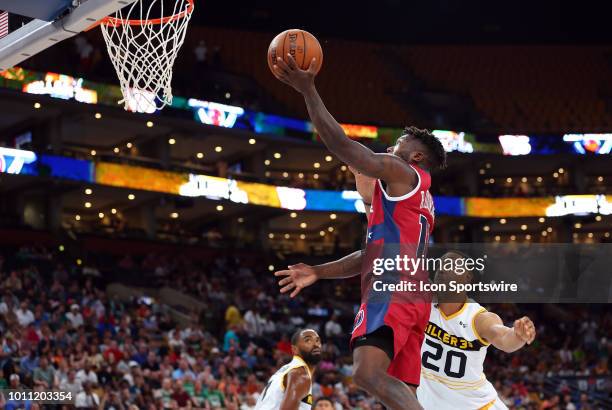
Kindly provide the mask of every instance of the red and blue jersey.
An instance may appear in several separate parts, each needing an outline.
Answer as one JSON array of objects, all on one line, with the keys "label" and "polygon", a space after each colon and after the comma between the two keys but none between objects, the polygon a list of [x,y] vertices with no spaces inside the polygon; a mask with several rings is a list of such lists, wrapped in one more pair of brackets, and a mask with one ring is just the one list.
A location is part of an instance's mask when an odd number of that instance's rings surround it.
[{"label": "red and blue jersey", "polygon": [[411,165],[417,175],[417,184],[411,192],[399,197],[392,197],[388,195],[380,180],[376,180],[368,224],[367,244],[400,244],[415,245],[418,256],[424,255],[430,234],[433,230],[434,222],[434,209],[433,200],[429,190],[431,183],[431,177],[429,173],[419,167]]},{"label": "red and blue jersey", "polygon": [[429,191],[431,180],[429,173],[416,166],[410,165],[417,174],[417,185],[408,193],[399,197],[389,196],[380,180],[376,181],[368,224],[367,241],[364,263],[362,267],[362,296],[361,305],[355,319],[351,342],[375,331],[383,326],[389,326],[393,331],[394,357],[387,371],[391,375],[409,384],[418,385],[420,378],[420,351],[431,308],[431,296],[428,292],[395,290],[391,291],[378,291],[377,286],[381,284],[396,285],[405,282],[418,286],[419,281],[428,281],[427,269],[416,268],[410,272],[385,268],[383,273],[375,273],[375,262],[399,258],[417,260],[425,257],[429,238],[434,226],[434,210],[433,201]]},{"label": "red and blue jersey", "polygon": [[420,268],[409,271],[393,269],[385,269],[383,273],[377,275],[374,270],[375,260],[394,260],[398,257],[415,260],[426,256],[427,245],[434,225],[434,209],[433,202],[429,189],[431,182],[431,175],[421,168],[411,165],[417,175],[417,183],[413,190],[399,197],[392,197],[387,193],[380,180],[376,181],[368,224],[365,258],[361,273],[362,291],[361,303],[366,317],[357,318],[355,325],[356,334],[370,333],[384,324],[392,326],[397,321],[403,322],[407,319],[408,305],[421,304],[430,296],[418,291],[377,291],[380,284],[396,284],[404,282],[412,282],[418,286],[419,281],[428,281],[428,271]]}]

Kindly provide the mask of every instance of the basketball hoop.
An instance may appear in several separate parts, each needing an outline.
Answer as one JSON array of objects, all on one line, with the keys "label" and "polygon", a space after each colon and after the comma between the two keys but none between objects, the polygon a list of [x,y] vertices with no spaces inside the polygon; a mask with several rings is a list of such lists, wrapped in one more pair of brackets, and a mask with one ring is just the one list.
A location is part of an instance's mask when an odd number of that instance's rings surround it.
[{"label": "basketball hoop", "polygon": [[173,66],[179,50],[185,39],[186,29],[194,9],[194,0],[172,0],[173,14],[164,13],[164,4],[171,0],[138,0],[132,5],[120,10],[113,16],[106,17],[100,23],[109,55],[119,79],[123,97],[119,104],[123,104],[125,109],[130,111],[150,113],[172,104],[172,92],[171,83]]}]

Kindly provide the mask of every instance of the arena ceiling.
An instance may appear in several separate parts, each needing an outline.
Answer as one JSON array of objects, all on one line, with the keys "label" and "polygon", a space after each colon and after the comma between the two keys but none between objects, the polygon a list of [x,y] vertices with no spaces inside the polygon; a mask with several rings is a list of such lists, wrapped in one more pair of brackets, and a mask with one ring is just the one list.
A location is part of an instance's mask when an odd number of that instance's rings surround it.
[{"label": "arena ceiling", "polygon": [[289,3],[282,1],[273,0],[264,2],[244,2],[232,3],[230,10],[225,2],[207,2],[195,12],[194,19],[195,24],[274,32],[289,28],[302,28],[324,36],[369,41],[416,44],[431,43],[589,43],[607,44],[612,38],[603,4],[551,0],[533,1],[521,0],[506,2],[479,0],[464,1],[450,0],[411,1],[401,0],[355,1],[330,1],[316,0],[300,3]]}]

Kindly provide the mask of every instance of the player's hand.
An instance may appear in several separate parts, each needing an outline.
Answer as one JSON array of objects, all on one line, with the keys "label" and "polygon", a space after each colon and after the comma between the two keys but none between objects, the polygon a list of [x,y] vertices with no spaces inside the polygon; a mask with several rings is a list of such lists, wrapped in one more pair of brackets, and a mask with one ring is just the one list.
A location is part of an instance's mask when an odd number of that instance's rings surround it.
[{"label": "player's hand", "polygon": [[277,277],[283,277],[278,283],[281,288],[279,292],[284,293],[292,290],[290,297],[292,298],[299,294],[302,289],[311,285],[317,281],[318,277],[313,267],[303,263],[297,263],[299,264],[287,266],[290,269],[280,271],[273,273]]},{"label": "player's hand", "polygon": [[531,320],[527,317],[522,317],[514,322],[514,326],[513,329],[516,336],[527,344],[531,344],[535,338],[536,334],[535,326]]},{"label": "player's hand", "polygon": [[294,89],[303,94],[310,88],[314,87],[314,79],[317,71],[316,69],[318,63],[315,58],[312,59],[307,70],[303,70],[299,68],[294,58],[288,53],[288,64],[281,58],[277,56],[277,61],[273,68],[273,72],[276,77],[283,82],[293,87]]}]

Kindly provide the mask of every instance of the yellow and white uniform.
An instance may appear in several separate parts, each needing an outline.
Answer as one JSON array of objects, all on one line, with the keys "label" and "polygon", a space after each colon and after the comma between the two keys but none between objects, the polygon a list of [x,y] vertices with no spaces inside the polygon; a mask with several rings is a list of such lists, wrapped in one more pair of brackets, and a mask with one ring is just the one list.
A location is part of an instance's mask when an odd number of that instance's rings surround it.
[{"label": "yellow and white uniform", "polygon": [[425,410],[499,410],[507,408],[499,398],[495,388],[486,378],[483,372],[483,365],[489,344],[478,335],[474,324],[476,315],[487,310],[472,300],[468,300],[459,311],[449,316],[445,315],[435,303],[432,307],[429,322],[426,328],[424,341],[421,350],[421,378],[417,393],[418,400]]},{"label": "yellow and white uniform", "polygon": [[254,410],[278,410],[280,407],[285,394],[285,378],[289,371],[297,368],[304,367],[308,374],[310,381],[310,386],[308,395],[303,398],[299,406],[299,410],[310,410],[312,406],[312,375],[308,366],[300,356],[294,356],[291,362],[283,366],[270,378],[268,383],[260,395]]}]

